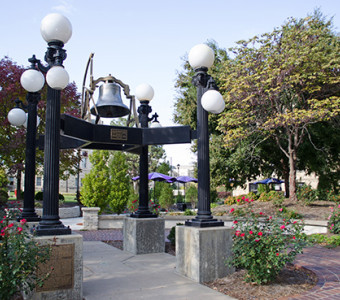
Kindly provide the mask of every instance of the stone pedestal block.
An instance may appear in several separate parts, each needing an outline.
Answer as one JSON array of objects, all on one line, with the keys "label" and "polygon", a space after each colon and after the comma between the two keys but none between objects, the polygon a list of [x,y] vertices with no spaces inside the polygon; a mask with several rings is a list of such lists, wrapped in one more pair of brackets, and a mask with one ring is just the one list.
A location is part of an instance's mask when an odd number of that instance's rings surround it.
[{"label": "stone pedestal block", "polygon": [[124,250],[133,254],[161,253],[165,251],[165,223],[164,219],[154,218],[131,218],[129,217],[124,220],[123,234],[124,232]]},{"label": "stone pedestal block", "polygon": [[226,265],[226,260],[231,257],[232,237],[232,228],[218,227],[203,228],[183,226],[176,226],[176,271],[180,274],[185,276],[197,282],[203,282],[212,281],[218,278],[222,278],[234,272],[233,268]]},{"label": "stone pedestal block", "polygon": [[83,276],[83,237],[79,234],[69,234],[71,235],[46,236],[36,237],[35,240],[41,245],[52,245],[52,249],[50,258],[48,262],[42,266],[41,272],[51,272],[49,276],[42,287],[37,287],[29,299],[38,300],[42,300],[47,299],[52,300],[63,299],[82,300],[83,298],[82,286]]},{"label": "stone pedestal block", "polygon": [[98,207],[84,207],[82,208],[83,214],[83,226],[84,230],[98,230],[99,223],[98,219],[98,215],[100,208]]}]

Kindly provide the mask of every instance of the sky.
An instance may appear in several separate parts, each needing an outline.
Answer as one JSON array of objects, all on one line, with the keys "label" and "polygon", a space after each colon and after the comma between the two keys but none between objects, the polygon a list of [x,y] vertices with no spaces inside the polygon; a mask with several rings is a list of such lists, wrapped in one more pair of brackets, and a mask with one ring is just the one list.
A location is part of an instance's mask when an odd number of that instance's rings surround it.
[{"label": "sky", "polygon": [[[58,12],[66,16],[72,24],[73,32],[71,39],[65,46],[67,56],[64,65],[70,76],[70,80],[75,82],[80,93],[84,76],[85,68],[90,53],[94,51],[94,78],[112,75],[130,86],[132,95],[137,86],[142,83],[148,83],[154,88],[155,94],[154,99],[150,102],[153,112],[157,112],[162,126],[178,126],[173,122],[174,106],[176,95],[175,83],[178,73],[183,70],[184,59],[193,46],[212,40],[216,41],[220,48],[227,49],[234,46],[238,40],[244,40],[280,27],[289,17],[302,18],[310,14],[318,7],[327,18],[333,17],[334,30],[340,33],[340,0],[241,0],[237,1],[225,0],[212,0],[208,1],[196,0],[141,0],[98,0],[94,1],[86,0],[0,0],[1,13],[0,24],[1,39],[0,46],[0,57],[8,56],[19,65],[29,66],[27,59],[34,54],[43,61],[47,45],[40,35],[40,21],[49,13]],[[189,144],[164,146],[168,160],[174,165],[189,165],[197,158],[191,153]],[[123,99],[128,106],[128,101]]]}]

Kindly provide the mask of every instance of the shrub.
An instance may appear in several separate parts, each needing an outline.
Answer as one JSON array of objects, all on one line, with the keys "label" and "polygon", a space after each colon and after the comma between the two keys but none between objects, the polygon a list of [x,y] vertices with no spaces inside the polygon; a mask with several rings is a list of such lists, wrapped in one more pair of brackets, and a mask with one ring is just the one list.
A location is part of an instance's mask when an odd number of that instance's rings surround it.
[{"label": "shrub", "polygon": [[187,209],[184,211],[184,215],[187,216],[191,216],[196,215],[191,209]]},{"label": "shrub", "polygon": [[281,207],[278,211],[278,214],[281,218],[286,219],[302,219],[302,215],[298,213],[293,210],[290,210],[285,207]]},{"label": "shrub", "polygon": [[228,205],[232,205],[237,203],[236,201],[236,197],[230,196],[229,196],[224,200],[224,204]]},{"label": "shrub", "polygon": [[340,246],[340,235],[327,236],[322,234],[313,234],[309,236],[307,236],[307,240],[311,243],[316,244],[320,244],[324,245],[329,248]]},{"label": "shrub", "polygon": [[298,200],[303,202],[303,204],[307,206],[311,204],[313,202],[317,200],[318,193],[317,190],[314,190],[310,187],[312,186],[306,185],[305,184],[303,185],[298,187],[297,190],[297,198]]},{"label": "shrub", "polygon": [[168,210],[174,203],[174,200],[173,191],[170,185],[165,185],[162,189],[161,194],[159,199],[159,203],[160,205]]},{"label": "shrub", "polygon": [[195,208],[198,200],[198,192],[197,188],[193,185],[191,185],[187,188],[186,193],[186,201],[189,201],[191,203],[191,207],[194,208]]},{"label": "shrub", "polygon": [[268,193],[270,190],[270,186],[266,184],[258,184],[257,187],[257,194],[261,195],[263,193]]},{"label": "shrub", "polygon": [[328,221],[330,231],[335,234],[339,234],[340,232],[340,205],[336,206],[338,207],[332,208],[331,209],[331,213],[329,217],[328,216],[329,221],[329,223]]},{"label": "shrub", "polygon": [[[246,269],[247,273],[245,279],[246,281],[261,284],[273,281],[286,264],[293,261],[298,253],[302,253],[302,250],[306,243],[303,232],[303,223],[286,219],[284,220],[277,216],[266,216],[261,212],[256,214],[252,210],[252,201],[247,200],[244,212],[245,217],[241,223],[234,217],[234,224],[235,234],[233,239],[234,241],[232,249],[233,253],[232,263],[235,267]],[[260,221],[259,216],[266,217],[265,221]]]},{"label": "shrub", "polygon": [[50,247],[41,247],[33,240],[31,235],[29,235],[25,219],[21,220],[20,223],[15,222],[16,213],[12,210],[7,210],[7,213],[0,222],[1,233],[0,238],[1,241],[0,246],[0,298],[5,300],[10,299],[23,292],[27,293],[31,291],[37,286],[41,286],[48,275],[38,276],[39,266],[44,263],[49,259]]},{"label": "shrub", "polygon": [[36,193],[35,196],[35,200],[39,201],[43,201],[43,193],[44,192],[40,191]]},{"label": "shrub", "polygon": [[246,198],[251,199],[257,200],[258,198],[258,196],[253,192],[249,192],[246,196]]},{"label": "shrub", "polygon": [[171,229],[168,236],[167,237],[168,240],[170,241],[171,245],[175,246],[176,242],[175,244],[176,239],[176,226],[177,226],[185,225],[182,223],[176,223],[176,225],[175,227],[174,225]]}]

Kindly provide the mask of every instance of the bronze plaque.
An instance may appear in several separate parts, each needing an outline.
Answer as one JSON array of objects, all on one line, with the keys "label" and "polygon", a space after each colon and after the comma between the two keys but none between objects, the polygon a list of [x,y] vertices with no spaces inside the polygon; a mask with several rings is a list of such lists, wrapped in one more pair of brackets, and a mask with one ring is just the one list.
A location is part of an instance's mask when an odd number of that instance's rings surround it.
[{"label": "bronze plaque", "polygon": [[50,291],[62,289],[69,289],[73,288],[74,282],[74,244],[67,244],[63,245],[56,245],[52,246],[52,250],[51,252],[50,259],[47,263],[40,265],[40,276],[45,276],[45,274],[50,273],[49,277],[47,279],[44,283],[42,287],[36,287],[36,292]]},{"label": "bronze plaque", "polygon": [[119,129],[111,129],[110,136],[111,136],[111,140],[125,140],[125,142],[128,138],[128,132],[127,130]]}]

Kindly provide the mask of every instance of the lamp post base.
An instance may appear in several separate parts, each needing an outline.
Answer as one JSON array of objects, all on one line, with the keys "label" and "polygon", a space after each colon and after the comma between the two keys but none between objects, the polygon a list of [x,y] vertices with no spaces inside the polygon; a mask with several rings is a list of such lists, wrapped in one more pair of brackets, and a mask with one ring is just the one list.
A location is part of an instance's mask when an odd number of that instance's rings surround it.
[{"label": "lamp post base", "polygon": [[155,218],[159,217],[157,215],[150,212],[143,213],[139,213],[137,212],[130,215],[131,218]]},{"label": "lamp post base", "polygon": [[224,222],[216,219],[211,219],[205,220],[207,219],[200,220],[202,219],[193,218],[195,219],[188,220],[185,222],[185,226],[197,227],[201,228],[214,227],[219,227],[224,226]]},{"label": "lamp post base", "polygon": [[57,235],[68,235],[72,233],[71,230],[71,228],[69,226],[67,227],[62,224],[58,225],[50,226],[52,225],[43,225],[39,224],[36,228],[35,232],[37,236]]},{"label": "lamp post base", "polygon": [[41,221],[41,217],[37,215],[35,211],[30,211],[28,212],[24,209],[21,214],[17,217],[17,221],[20,222],[20,220],[25,219],[27,223],[28,222],[39,222]]}]

